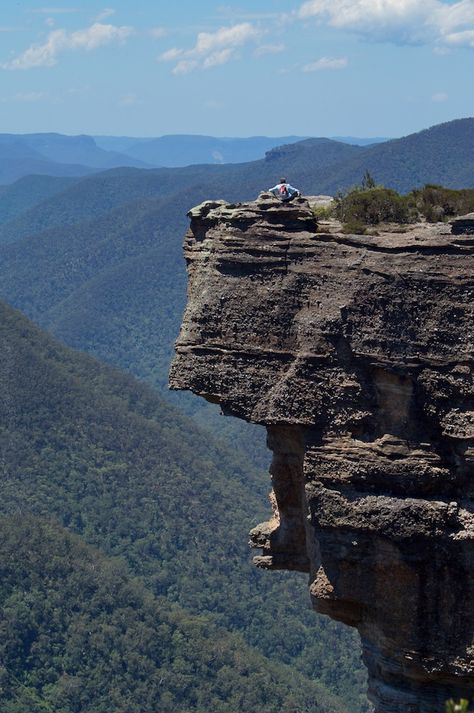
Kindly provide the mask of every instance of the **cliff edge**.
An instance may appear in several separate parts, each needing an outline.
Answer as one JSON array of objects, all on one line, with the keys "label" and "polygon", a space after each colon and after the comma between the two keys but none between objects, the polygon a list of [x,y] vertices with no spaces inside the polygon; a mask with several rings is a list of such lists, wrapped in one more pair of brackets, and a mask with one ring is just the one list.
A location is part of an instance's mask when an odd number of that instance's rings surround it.
[{"label": "cliff edge", "polygon": [[263,193],[254,203],[232,205],[222,201],[205,203],[190,211],[191,225],[184,242],[189,275],[188,302],[170,376],[171,388],[190,390],[221,406],[225,412],[266,426],[272,455],[273,511],[269,520],[251,530],[251,543],[262,551],[254,560],[259,567],[307,570],[314,608],[359,630],[369,677],[369,695],[378,713],[443,713],[445,699],[474,693],[474,395],[473,383],[474,235],[451,233],[449,224],[415,225],[370,236],[344,235],[333,226],[317,226],[309,203],[302,198],[285,205]]}]

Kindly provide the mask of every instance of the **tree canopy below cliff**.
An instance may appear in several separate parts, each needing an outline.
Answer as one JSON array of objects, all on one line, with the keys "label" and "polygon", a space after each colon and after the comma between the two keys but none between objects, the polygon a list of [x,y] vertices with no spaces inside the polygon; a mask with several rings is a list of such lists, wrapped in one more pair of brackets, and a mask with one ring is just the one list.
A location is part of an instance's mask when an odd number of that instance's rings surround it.
[{"label": "tree canopy below cliff", "polygon": [[[366,679],[360,665],[357,641],[353,634],[309,610],[304,577],[286,574],[270,576],[251,566],[246,546],[246,531],[263,515],[266,481],[237,453],[232,453],[161,399],[149,387],[82,354],[70,352],[15,312],[2,304],[0,349],[1,429],[0,438],[3,470],[1,514],[23,518],[29,513],[58,522],[106,554],[123,558],[133,575],[140,576],[150,592],[191,612],[209,617],[215,625],[240,634],[250,648],[271,666],[286,663],[342,697],[335,709],[357,711]],[[40,678],[45,676],[44,667],[51,666],[46,655],[38,664]],[[18,649],[12,633],[4,642],[14,650]],[[48,568],[43,562],[48,546],[38,558],[38,569]],[[200,650],[199,636],[192,646],[195,653]],[[57,616],[63,619],[67,612],[59,606]],[[54,631],[48,648],[55,649]]]},{"label": "tree canopy below cliff", "polygon": [[320,685],[286,666],[269,661],[250,647],[237,635],[226,632],[208,617],[195,615],[162,597],[154,597],[141,581],[131,575],[125,561],[108,558],[56,524],[38,518],[21,516],[0,518],[0,604],[2,613],[0,647],[0,700],[3,713],[78,713],[109,713],[114,710],[141,713],[191,711],[206,713],[211,710],[222,713],[292,711],[322,713],[343,713],[345,708]]}]

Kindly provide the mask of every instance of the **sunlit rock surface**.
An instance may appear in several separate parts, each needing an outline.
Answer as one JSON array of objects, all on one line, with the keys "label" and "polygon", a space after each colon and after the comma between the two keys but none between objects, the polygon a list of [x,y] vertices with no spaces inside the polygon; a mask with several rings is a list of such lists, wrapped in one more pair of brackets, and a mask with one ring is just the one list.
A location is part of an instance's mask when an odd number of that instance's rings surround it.
[{"label": "sunlit rock surface", "polygon": [[442,713],[447,697],[470,697],[474,690],[474,410],[473,377],[474,244],[471,232],[460,232],[446,224],[394,227],[373,236],[344,235],[333,222],[317,226],[310,205],[304,198],[285,205],[263,193],[255,203],[207,202],[190,211],[191,225],[184,244],[189,273],[188,301],[170,378],[172,389],[188,389],[220,405],[225,412],[266,426],[272,454],[273,511],[269,520],[251,530],[251,541],[262,553],[254,559],[259,567],[308,571],[310,590],[315,609],[359,629],[369,677],[369,695],[378,713]]}]

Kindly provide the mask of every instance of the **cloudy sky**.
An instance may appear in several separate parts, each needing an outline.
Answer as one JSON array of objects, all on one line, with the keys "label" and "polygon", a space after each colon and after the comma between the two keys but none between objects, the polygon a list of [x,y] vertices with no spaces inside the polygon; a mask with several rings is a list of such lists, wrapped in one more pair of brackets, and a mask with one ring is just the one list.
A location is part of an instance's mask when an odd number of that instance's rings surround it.
[{"label": "cloudy sky", "polygon": [[273,135],[352,136],[400,136],[454,118],[474,115],[474,0],[236,0],[235,4],[209,0],[111,0],[110,7],[88,0],[58,2],[49,6],[35,0],[5,3],[0,13],[0,132],[56,131],[73,134],[80,133],[151,136],[173,133],[196,133],[225,136]]}]

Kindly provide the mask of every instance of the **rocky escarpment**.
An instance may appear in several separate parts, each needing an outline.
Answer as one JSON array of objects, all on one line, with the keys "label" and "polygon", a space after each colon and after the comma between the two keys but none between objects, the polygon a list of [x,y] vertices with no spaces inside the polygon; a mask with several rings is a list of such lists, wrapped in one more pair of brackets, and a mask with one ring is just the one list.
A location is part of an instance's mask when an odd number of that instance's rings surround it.
[{"label": "rocky escarpment", "polygon": [[378,713],[432,713],[443,710],[447,697],[471,697],[474,690],[474,432],[473,353],[474,243],[471,233],[451,234],[449,225],[420,225],[370,236],[344,235],[334,226],[316,226],[309,204],[303,199],[284,205],[263,194],[257,202],[239,205],[207,202],[190,212],[191,226],[184,245],[189,272],[189,298],[171,374],[171,387],[190,390],[220,404],[225,412],[266,426],[272,455],[273,512],[269,521],[251,531],[252,544],[262,550],[255,563],[261,567],[307,570],[315,609],[359,629],[369,677],[369,695]]}]

